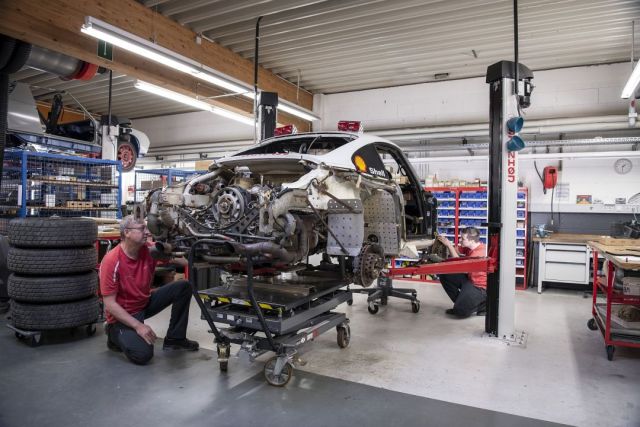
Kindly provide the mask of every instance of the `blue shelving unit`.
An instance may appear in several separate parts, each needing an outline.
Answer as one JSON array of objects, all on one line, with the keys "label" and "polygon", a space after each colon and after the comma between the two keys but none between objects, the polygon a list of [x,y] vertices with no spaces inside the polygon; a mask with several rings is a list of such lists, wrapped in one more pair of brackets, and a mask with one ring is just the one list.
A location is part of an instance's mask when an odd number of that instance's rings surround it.
[{"label": "blue shelving unit", "polygon": [[134,202],[138,203],[143,201],[150,190],[167,186],[178,183],[191,176],[203,173],[202,171],[187,170],[171,168],[166,168],[162,169],[135,170],[135,183]]},{"label": "blue shelving unit", "polygon": [[0,217],[7,219],[18,217],[42,217],[55,215],[72,217],[83,216],[107,218],[121,218],[121,163],[114,161],[21,150],[5,150],[2,183],[0,190]]},{"label": "blue shelving unit", "polygon": [[[472,226],[478,229],[481,235],[480,240],[487,244],[488,228],[482,224],[488,222],[488,193],[486,187],[430,187],[426,189],[432,192],[438,201],[438,232],[457,244],[460,231],[466,227]],[[527,225],[527,215],[528,191],[525,187],[518,190],[517,209],[516,249],[516,289],[525,289],[527,284],[526,277],[527,249],[528,234]]]}]

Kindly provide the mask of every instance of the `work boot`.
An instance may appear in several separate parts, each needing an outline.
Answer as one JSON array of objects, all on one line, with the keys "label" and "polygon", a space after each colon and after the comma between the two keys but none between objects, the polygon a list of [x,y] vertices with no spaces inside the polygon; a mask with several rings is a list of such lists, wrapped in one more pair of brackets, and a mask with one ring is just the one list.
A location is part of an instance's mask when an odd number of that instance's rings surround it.
[{"label": "work boot", "polygon": [[187,338],[181,339],[177,339],[165,338],[163,344],[163,350],[176,350],[199,351],[199,343],[195,341],[186,339]]}]

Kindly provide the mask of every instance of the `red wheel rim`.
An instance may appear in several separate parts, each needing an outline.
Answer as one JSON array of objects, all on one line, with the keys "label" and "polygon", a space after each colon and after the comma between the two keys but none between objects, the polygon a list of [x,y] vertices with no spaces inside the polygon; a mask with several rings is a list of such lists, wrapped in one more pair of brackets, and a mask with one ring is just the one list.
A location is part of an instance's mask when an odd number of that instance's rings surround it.
[{"label": "red wheel rim", "polygon": [[133,148],[128,145],[124,144],[118,147],[118,159],[122,164],[123,169],[128,169],[134,165],[135,159],[135,154]]}]

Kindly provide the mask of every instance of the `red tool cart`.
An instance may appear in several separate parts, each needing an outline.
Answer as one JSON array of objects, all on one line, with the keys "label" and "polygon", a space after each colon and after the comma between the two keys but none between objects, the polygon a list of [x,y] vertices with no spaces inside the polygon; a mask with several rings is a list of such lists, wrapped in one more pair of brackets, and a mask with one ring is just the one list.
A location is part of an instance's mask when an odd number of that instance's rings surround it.
[{"label": "red tool cart", "polygon": [[[588,328],[592,330],[600,330],[604,338],[608,360],[612,360],[616,346],[640,348],[640,322],[628,322],[618,316],[619,311],[623,305],[630,305],[640,307],[640,286],[628,286],[640,276],[640,242],[629,240],[608,239],[604,242],[587,242],[592,249],[593,261],[593,286],[592,317],[587,324]],[[600,256],[604,259],[602,275],[598,274]]]}]

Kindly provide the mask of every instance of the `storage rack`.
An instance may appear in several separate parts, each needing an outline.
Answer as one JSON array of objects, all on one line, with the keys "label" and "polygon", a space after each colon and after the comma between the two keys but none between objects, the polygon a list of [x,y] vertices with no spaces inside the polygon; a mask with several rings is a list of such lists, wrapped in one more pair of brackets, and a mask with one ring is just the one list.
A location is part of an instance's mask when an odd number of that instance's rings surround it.
[{"label": "storage rack", "polygon": [[181,182],[186,178],[193,175],[203,173],[202,171],[186,170],[171,168],[167,168],[163,169],[159,169],[139,170],[135,171],[135,183],[134,202],[142,202],[150,190],[164,187]]},{"label": "storage rack", "polygon": [[32,217],[57,215],[70,217],[85,216],[107,218],[120,218],[121,184],[121,163],[116,161],[97,159],[21,150],[5,150],[2,180],[0,191],[0,215],[7,223],[10,218],[19,217]]},{"label": "storage rack", "polygon": [[[482,224],[488,222],[488,193],[486,187],[427,187],[426,190],[431,191],[438,202],[438,233],[448,238],[455,244],[459,244],[459,234],[462,229],[472,226],[478,229],[480,233],[480,239],[483,243],[487,243],[488,228]],[[517,200],[517,218],[516,241],[516,289],[527,289],[527,247],[528,233],[527,229],[528,189],[520,187],[518,191]]]}]

